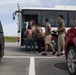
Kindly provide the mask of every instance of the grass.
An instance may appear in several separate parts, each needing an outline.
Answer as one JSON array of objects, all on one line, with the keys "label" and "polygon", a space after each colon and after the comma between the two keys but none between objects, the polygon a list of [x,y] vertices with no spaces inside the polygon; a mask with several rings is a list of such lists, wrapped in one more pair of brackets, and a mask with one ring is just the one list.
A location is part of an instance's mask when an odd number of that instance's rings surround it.
[{"label": "grass", "polygon": [[17,37],[6,36],[4,37],[5,41],[6,42],[16,42],[17,41]]}]

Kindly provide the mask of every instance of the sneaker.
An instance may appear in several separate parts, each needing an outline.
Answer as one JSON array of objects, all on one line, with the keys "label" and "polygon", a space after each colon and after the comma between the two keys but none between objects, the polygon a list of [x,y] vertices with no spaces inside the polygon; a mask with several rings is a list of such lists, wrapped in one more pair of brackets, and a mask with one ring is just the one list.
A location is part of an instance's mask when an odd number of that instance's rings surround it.
[{"label": "sneaker", "polygon": [[64,53],[60,53],[61,56],[66,54]]},{"label": "sneaker", "polygon": [[45,53],[43,53],[40,55],[47,56],[47,54]]},{"label": "sneaker", "polygon": [[57,52],[53,52],[52,55],[53,55]]}]

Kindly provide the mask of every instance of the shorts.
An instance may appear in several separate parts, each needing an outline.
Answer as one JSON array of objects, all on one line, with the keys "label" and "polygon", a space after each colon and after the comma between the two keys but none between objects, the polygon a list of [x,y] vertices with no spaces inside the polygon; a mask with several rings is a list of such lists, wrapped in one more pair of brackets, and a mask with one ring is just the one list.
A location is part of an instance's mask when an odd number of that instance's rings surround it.
[{"label": "shorts", "polygon": [[51,44],[51,38],[52,36],[51,35],[47,35],[45,38],[45,44]]}]

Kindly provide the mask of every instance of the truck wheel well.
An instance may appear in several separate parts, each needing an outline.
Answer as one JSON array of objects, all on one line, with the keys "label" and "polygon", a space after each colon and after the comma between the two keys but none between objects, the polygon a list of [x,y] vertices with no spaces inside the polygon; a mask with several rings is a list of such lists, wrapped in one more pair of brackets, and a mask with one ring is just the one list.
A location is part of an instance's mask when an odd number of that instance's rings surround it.
[{"label": "truck wheel well", "polygon": [[67,49],[67,55],[69,50],[69,48],[72,46],[76,46],[72,43],[69,43]]}]

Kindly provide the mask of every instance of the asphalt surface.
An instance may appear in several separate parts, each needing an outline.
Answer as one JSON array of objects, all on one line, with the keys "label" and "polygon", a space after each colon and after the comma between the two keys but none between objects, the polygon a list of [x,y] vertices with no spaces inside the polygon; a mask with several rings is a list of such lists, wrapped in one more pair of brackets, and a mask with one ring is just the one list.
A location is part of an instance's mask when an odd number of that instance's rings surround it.
[{"label": "asphalt surface", "polygon": [[41,56],[40,54],[34,53],[29,53],[29,52],[27,53],[25,52],[24,47],[20,47],[15,43],[6,43],[5,46],[5,55],[3,59],[2,57],[2,62],[0,64],[0,75],[69,75],[67,68],[67,64],[65,58],[66,57],[60,57],[52,56],[51,53],[48,53],[48,56]]}]

